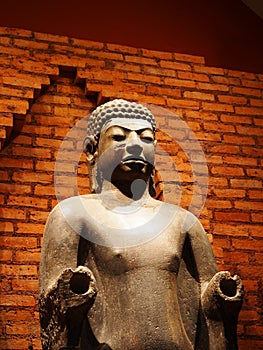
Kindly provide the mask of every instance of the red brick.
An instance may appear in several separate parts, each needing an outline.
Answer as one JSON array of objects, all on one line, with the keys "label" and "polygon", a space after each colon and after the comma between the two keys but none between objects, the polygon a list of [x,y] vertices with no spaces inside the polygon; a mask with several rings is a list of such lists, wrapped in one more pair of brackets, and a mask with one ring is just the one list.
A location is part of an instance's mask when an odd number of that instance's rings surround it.
[{"label": "red brick", "polygon": [[[248,250],[255,251],[262,250],[262,240],[250,239],[240,240],[242,239],[233,239],[232,242],[234,248],[237,249]],[[252,274],[251,277],[252,275],[254,279],[254,277]]]},{"label": "red brick", "polygon": [[[96,57],[100,58],[104,60],[104,59],[120,61],[123,61],[123,54],[117,53],[108,52],[104,51],[105,52],[99,51],[92,51],[90,49],[88,53],[90,57]],[[130,57],[132,57],[131,55]]]},{"label": "red brick", "polygon": [[244,176],[244,172],[242,168],[232,167],[226,166],[222,167],[216,166],[218,167],[212,167],[211,171],[213,175],[231,176],[235,176],[239,177],[240,176]]},{"label": "red brick", "polygon": [[103,49],[104,45],[104,44],[100,42],[84,40],[82,39],[72,38],[71,41],[73,46],[77,46],[84,47],[88,49]]},{"label": "red brick", "polygon": [[[263,119],[261,118],[253,118],[254,122],[255,125],[258,126],[263,126]],[[263,135],[263,132],[262,133]]]},{"label": "red brick", "polygon": [[195,111],[187,110],[184,112],[187,117],[190,118],[205,120],[214,120],[214,121],[218,120],[218,116],[215,114],[211,112]]},{"label": "red brick", "polygon": [[29,331],[28,325],[24,324],[15,324],[11,325],[6,325],[6,334],[12,335],[13,334],[17,335],[18,334],[24,334],[22,335],[30,334],[30,329]]},{"label": "red brick", "polygon": [[29,58],[22,58],[20,57],[16,59],[13,59],[13,62],[14,66],[22,72],[24,71],[37,73],[55,75],[59,75],[59,71],[57,66],[48,65],[43,62]]},{"label": "red brick", "polygon": [[147,87],[147,91],[149,94],[153,94],[165,96],[181,97],[181,91],[178,89],[164,87],[158,86],[150,85]]},{"label": "red brick", "polygon": [[47,50],[49,45],[49,43],[38,42],[30,40],[21,39],[15,38],[14,41],[14,46],[17,46],[21,48],[24,48],[29,49],[27,48],[38,49]]},{"label": "red brick", "polygon": [[226,143],[246,145],[254,145],[255,143],[255,142],[254,138],[250,137],[234,135],[224,135],[223,138]]},{"label": "red brick", "polygon": [[223,257],[225,262],[233,262],[244,263],[248,263],[249,261],[249,254],[244,252],[228,251],[224,251],[223,253]]},{"label": "red brick", "polygon": [[[256,222],[261,223],[263,222],[263,214],[256,213],[252,213],[251,215],[252,219],[252,222]],[[262,197],[261,198],[262,200]],[[262,234],[263,236],[263,233]]]},{"label": "red brick", "polygon": [[198,110],[200,107],[199,102],[195,101],[181,99],[177,99],[167,98],[167,106],[170,106],[178,108],[187,108],[194,109]]},{"label": "red brick", "polygon": [[213,186],[217,188],[223,187],[227,187],[228,186],[228,182],[227,179],[220,177],[209,177],[209,186],[210,186],[214,187]]},{"label": "red brick", "polygon": [[243,87],[233,87],[232,89],[232,93],[234,94],[243,95],[252,96],[256,96],[260,97],[261,95],[261,91],[259,89],[255,89]]},{"label": "red brick", "polygon": [[44,208],[44,209],[47,208],[48,203],[46,199],[45,199],[30,197],[19,196],[9,195],[7,202],[7,205],[13,205],[23,207],[23,206],[27,207]]},{"label": "red brick", "polygon": [[32,190],[30,185],[21,185],[13,183],[11,184],[7,183],[7,184],[2,183],[0,187],[0,192],[4,193],[17,194],[30,194]]},{"label": "red brick", "polygon": [[9,112],[21,114],[25,114],[29,107],[28,101],[25,101],[16,99],[8,99],[6,100],[2,98],[1,100],[0,98],[0,108],[2,112]]},{"label": "red brick", "polygon": [[256,166],[257,164],[257,159],[245,157],[240,157],[234,156],[236,157],[230,156],[225,156],[225,160],[226,164],[235,164],[245,166],[245,165],[252,166]]},{"label": "red brick", "polygon": [[18,223],[17,226],[17,231],[15,231],[19,234],[26,234],[30,233],[37,234],[39,233],[42,234],[44,230],[45,225],[41,224],[29,223]]},{"label": "red brick", "polygon": [[254,280],[242,280],[243,284],[245,288],[245,290],[248,290],[253,292],[257,292],[258,290],[258,281]]},{"label": "red brick", "polygon": [[[210,133],[199,131],[201,132],[195,132],[195,136],[200,140],[210,141],[217,142],[221,142],[221,138],[220,134],[216,133]],[[191,139],[191,134],[190,137]]]},{"label": "red brick", "polygon": [[244,147],[246,146],[242,147],[242,153],[245,155],[247,155],[258,158],[262,158],[263,156],[263,150],[261,146],[261,148],[253,147],[249,146],[251,147]]},{"label": "red brick", "polygon": [[263,264],[263,253],[255,253],[255,256],[254,256],[257,263]]},{"label": "red brick", "polygon": [[[239,315],[239,320],[242,321],[246,321],[244,320],[251,321],[255,321],[259,319],[259,316],[257,312],[253,310],[247,310],[241,309],[241,311]],[[256,349],[258,350],[258,348]],[[250,347],[249,348],[250,350]]]},{"label": "red brick", "polygon": [[42,85],[49,85],[51,80],[47,77],[43,76],[36,76],[36,74],[32,80],[32,75],[28,74],[18,74],[18,73],[14,75],[16,76],[3,76],[3,83],[9,85],[18,86],[19,88],[24,87],[32,88],[41,89]]},{"label": "red brick", "polygon": [[22,146],[15,145],[13,148],[13,155],[18,156],[23,156],[41,158],[51,158],[51,154],[50,150],[47,149],[37,148],[22,147]]},{"label": "red brick", "polygon": [[243,266],[238,266],[238,273],[239,273],[241,278],[247,278],[248,276],[252,276],[255,278],[261,279],[262,277],[262,266],[258,265],[254,266],[250,263],[247,267],[247,265]]},{"label": "red brick", "polygon": [[15,350],[13,349],[19,350],[23,350],[28,349],[28,347],[29,345],[27,340],[23,338],[19,338],[17,339],[11,338],[13,339],[1,339],[0,342],[0,347],[1,349],[10,350]]},{"label": "red brick", "polygon": [[228,74],[228,76],[243,78],[253,80],[257,79],[256,78],[256,77],[254,73],[247,72],[243,72],[239,71],[229,70],[227,74]]},{"label": "red brick", "polygon": [[[36,170],[45,171],[54,171],[55,163],[54,161],[37,161],[36,164]],[[70,168],[73,168],[74,170],[74,167],[72,164]],[[73,169],[72,171],[74,171]]]},{"label": "red brick", "polygon": [[[160,51],[144,49],[141,49],[142,55],[146,57],[151,57],[161,59],[168,60],[172,60],[173,58],[173,54],[169,52]],[[133,52],[133,54],[138,54],[137,52]],[[127,49],[132,49],[128,47],[127,47]],[[130,53],[129,51],[126,52]],[[119,48],[119,45],[118,46]]]},{"label": "red brick", "polygon": [[52,183],[53,177],[53,175],[44,173],[22,171],[20,172],[14,172],[13,175],[13,180],[17,182],[21,182],[25,183],[30,182],[30,183],[34,182],[46,184]]},{"label": "red brick", "polygon": [[125,60],[126,62],[135,63],[143,65],[152,65],[157,66],[157,61],[155,59],[142,57],[136,56],[131,56],[125,55]]},{"label": "red brick", "polygon": [[9,222],[0,222],[0,231],[5,232],[13,232],[13,223]]},{"label": "red brick", "polygon": [[262,190],[249,190],[248,193],[249,198],[254,199],[262,199],[263,193],[262,195]]},{"label": "red brick", "polygon": [[228,92],[229,90],[229,86],[225,85],[218,84],[206,83],[198,83],[197,86],[197,88],[201,90],[216,91],[223,91]]},{"label": "red brick", "polygon": [[[241,226],[236,226],[236,224],[229,224],[221,223],[222,222],[214,224],[214,228],[213,233],[217,235],[226,236],[242,236],[246,237],[249,235],[249,231],[248,227],[244,226],[244,225],[240,227]],[[229,248],[230,246],[230,241],[229,244],[224,244],[223,248]],[[219,246],[220,244],[222,242],[219,242]]]},{"label": "red brick", "polygon": [[178,74],[178,78],[181,79],[191,80],[199,82],[209,82],[209,78],[208,75],[199,73],[184,72],[180,72],[179,70]]},{"label": "red brick", "polygon": [[250,135],[263,136],[263,129],[261,128],[249,127],[241,125],[237,125],[237,132],[242,135],[242,134],[246,135]]},{"label": "red brick", "polygon": [[245,213],[227,212],[216,212],[215,215],[216,220],[221,221],[226,221],[233,222],[231,221],[238,222],[249,222],[249,214]]},{"label": "red brick", "polygon": [[40,40],[50,42],[57,42],[64,43],[68,44],[69,42],[69,41],[68,37],[64,36],[54,35],[55,34],[50,34],[35,32],[34,35],[34,37],[36,40]]},{"label": "red brick", "polygon": [[228,104],[212,103],[206,102],[202,102],[202,106],[204,110],[218,111],[227,112],[234,112],[234,110],[233,106]]},{"label": "red brick", "polygon": [[30,222],[32,221],[34,222],[45,223],[49,214],[49,211],[45,212],[47,211],[30,210],[27,212],[29,212]]},{"label": "red brick", "polygon": [[251,117],[247,117],[236,115],[237,114],[233,115],[221,114],[220,118],[222,122],[226,123],[237,124],[252,124],[252,119]]},{"label": "red brick", "polygon": [[219,75],[224,75],[224,70],[221,68],[209,67],[205,66],[195,65],[193,66],[194,70],[194,71],[208,74]]},{"label": "red brick", "polygon": [[263,89],[263,82],[257,81],[246,80],[242,79],[242,85],[246,87],[256,88],[259,89]]},{"label": "red brick", "polygon": [[251,227],[250,231],[251,237],[256,238],[263,238],[262,225],[257,225],[253,224],[255,225],[251,225]]},{"label": "red brick", "polygon": [[240,198],[244,198],[246,194],[246,192],[245,190],[229,189],[216,189],[216,188],[213,190],[216,196],[222,198],[236,198],[236,197]]},{"label": "red brick", "polygon": [[5,115],[1,115],[0,118],[0,125],[3,126],[11,126],[12,128],[13,124],[13,114],[11,113],[6,113]]},{"label": "red brick", "polygon": [[191,71],[191,65],[183,63],[175,62],[176,61],[171,61],[161,60],[159,63],[161,68],[167,68],[175,70]]},{"label": "red brick", "polygon": [[141,67],[139,65],[135,65],[123,62],[116,62],[118,61],[114,62],[114,66],[116,70],[121,70],[129,72],[133,72],[140,73],[141,71]]},{"label": "red brick", "polygon": [[[246,335],[255,336],[262,336],[263,332],[263,324],[262,326],[258,325],[248,325],[247,327],[246,325],[245,331]],[[262,345],[263,347],[263,343],[262,341]],[[250,346],[249,349],[251,349]]]},{"label": "red brick", "polygon": [[[12,281],[12,289],[15,291],[31,291],[36,292],[38,289],[38,280],[29,279],[23,280],[19,279],[15,279],[13,280]],[[39,259],[35,261],[39,262]],[[33,317],[31,316],[30,316],[29,319]]]},{"label": "red brick", "polygon": [[[72,46],[68,46],[61,44],[52,44],[52,51],[58,53],[63,53],[72,54]],[[75,47],[74,49],[74,53],[75,55],[84,56],[86,55],[86,49],[84,48],[79,48]]]},{"label": "red brick", "polygon": [[34,191],[35,195],[40,196],[50,196],[55,195],[55,190],[53,186],[36,185]]},{"label": "red brick", "polygon": [[33,251],[25,250],[27,251],[17,250],[15,254],[15,259],[13,259],[17,262],[27,263],[30,262],[39,262],[40,260],[40,251]]},{"label": "red brick", "polygon": [[23,133],[32,135],[41,135],[50,136],[51,134],[52,129],[50,127],[35,125],[24,125],[23,128]]},{"label": "red brick", "polygon": [[213,249],[218,247],[227,248],[227,249],[230,248],[230,240],[223,237],[217,236],[215,237],[213,237]]},{"label": "red brick", "polygon": [[217,96],[219,102],[233,104],[246,104],[247,102],[247,98],[245,97],[239,97],[228,95],[221,95]]},{"label": "red brick", "polygon": [[0,237],[1,246],[15,248],[36,248],[37,246],[37,239],[32,237],[16,237],[12,236],[12,237],[7,236],[4,236]]},{"label": "red brick", "polygon": [[170,86],[168,85],[179,87],[195,88],[196,87],[196,83],[192,80],[182,80],[168,77],[167,79],[165,76],[164,80],[164,84]]},{"label": "red brick", "polygon": [[21,310],[17,309],[15,310],[1,310],[1,315],[2,315],[4,320],[9,321],[27,321],[32,317],[31,312],[26,310]]},{"label": "red brick", "polygon": [[256,99],[250,98],[250,105],[253,106],[259,107],[263,107],[263,100],[261,99]]},{"label": "red brick", "polygon": [[0,274],[9,275],[17,275],[21,276],[32,275],[36,275],[37,273],[37,266],[29,265],[17,265],[11,264],[13,265],[2,264],[0,267]]},{"label": "red brick", "polygon": [[252,177],[256,177],[263,178],[263,169],[247,169],[246,171],[248,176]]},{"label": "red brick", "polygon": [[6,219],[26,219],[26,211],[21,209],[9,208],[5,207],[7,208],[1,208],[1,216],[5,218]]},{"label": "red brick", "polygon": [[[0,171],[0,175],[1,181],[8,181],[9,179],[9,175],[7,170],[3,170],[5,171]],[[1,192],[1,187],[0,190]]]},{"label": "red brick", "polygon": [[[107,43],[106,46],[107,47],[109,51],[121,52],[122,53],[134,55],[139,55],[139,49],[137,48],[121,45]],[[156,57],[157,57],[154,53],[156,52],[154,51],[146,50],[142,50],[143,52],[143,56]],[[156,53],[158,53],[157,51]]]},{"label": "red brick", "polygon": [[[61,140],[59,140],[47,138],[36,137],[35,140],[35,145],[41,147],[59,148],[61,144]],[[45,124],[53,125],[61,125],[61,123],[58,123],[56,124],[56,121],[53,121],[49,124],[48,121],[50,119],[54,119],[51,117],[45,121]],[[68,147],[73,148],[73,144],[72,141],[67,141],[66,143],[70,146]],[[62,118],[56,117],[55,120],[60,119],[65,120],[65,118]],[[68,125],[67,121],[65,124]],[[63,144],[64,146],[65,144],[65,143]]]},{"label": "red brick", "polygon": [[204,129],[208,131],[214,131],[230,133],[234,133],[235,131],[235,129],[233,125],[218,123],[208,122],[204,122]]},{"label": "red brick", "polygon": [[0,252],[0,260],[3,261],[10,261],[12,260],[13,252],[10,250],[1,249]]},{"label": "red brick", "polygon": [[259,202],[245,201],[235,201],[234,205],[235,207],[236,208],[242,210],[263,210],[263,202]]},{"label": "red brick", "polygon": [[197,92],[199,91],[194,92],[190,91],[187,91],[183,93],[183,95],[185,98],[201,100],[205,100],[214,101],[215,99],[214,95],[212,94]]},{"label": "red brick", "polygon": [[[21,135],[21,134],[17,136],[12,142],[15,144],[28,145],[32,145],[33,141],[33,136],[29,136]],[[21,159],[20,161],[22,161]]]},{"label": "red brick", "polygon": [[247,189],[254,188],[262,188],[262,182],[258,180],[248,179],[231,179],[230,181],[231,187],[236,188],[249,188]]},{"label": "red brick", "polygon": [[236,113],[240,114],[243,115],[241,114],[248,115],[252,115],[263,116],[263,108],[249,107],[235,107],[235,109]]},{"label": "red brick", "polygon": [[227,209],[232,208],[232,205],[230,201],[225,200],[221,200],[207,199],[205,203],[206,205],[206,207],[211,208],[220,208]]}]

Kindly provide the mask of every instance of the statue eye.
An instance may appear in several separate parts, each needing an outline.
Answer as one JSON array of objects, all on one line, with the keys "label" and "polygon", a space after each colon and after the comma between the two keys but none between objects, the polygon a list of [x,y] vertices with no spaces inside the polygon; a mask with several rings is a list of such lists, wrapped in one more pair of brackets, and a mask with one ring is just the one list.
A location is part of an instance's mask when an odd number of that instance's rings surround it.
[{"label": "statue eye", "polygon": [[118,141],[119,142],[124,140],[125,139],[125,135],[119,135],[115,134],[117,135],[112,135],[112,139],[115,141]]},{"label": "statue eye", "polygon": [[153,137],[149,136],[141,136],[141,140],[147,143],[150,143],[154,141]]}]

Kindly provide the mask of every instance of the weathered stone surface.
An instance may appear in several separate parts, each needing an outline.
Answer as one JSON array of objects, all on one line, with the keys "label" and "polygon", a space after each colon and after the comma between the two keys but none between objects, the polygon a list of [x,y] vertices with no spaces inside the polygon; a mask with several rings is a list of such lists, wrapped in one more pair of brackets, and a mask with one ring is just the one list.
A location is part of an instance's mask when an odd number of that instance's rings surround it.
[{"label": "weathered stone surface", "polygon": [[225,271],[218,271],[211,247],[203,228],[195,216],[179,207],[153,199],[154,184],[155,123],[151,112],[138,104],[120,100],[115,100],[100,107],[91,115],[87,138],[84,143],[91,179],[93,194],[75,197],[62,201],[50,214],[45,231],[42,253],[40,275],[40,307],[43,349],[117,350],[237,350],[236,327],[238,314],[242,303],[243,289],[240,278]]}]

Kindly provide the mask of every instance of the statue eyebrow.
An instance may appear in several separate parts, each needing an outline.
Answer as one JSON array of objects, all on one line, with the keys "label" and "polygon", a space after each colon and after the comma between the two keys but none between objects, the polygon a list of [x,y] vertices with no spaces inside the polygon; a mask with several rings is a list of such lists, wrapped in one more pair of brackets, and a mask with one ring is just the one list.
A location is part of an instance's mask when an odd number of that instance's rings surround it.
[{"label": "statue eyebrow", "polygon": [[136,133],[140,134],[144,131],[148,130],[152,132],[153,133],[155,132],[149,127],[144,128],[140,129],[137,129],[133,130],[135,129],[130,129],[126,127],[119,126],[115,125],[117,126],[111,126],[113,127],[117,127],[126,131],[136,131]]}]

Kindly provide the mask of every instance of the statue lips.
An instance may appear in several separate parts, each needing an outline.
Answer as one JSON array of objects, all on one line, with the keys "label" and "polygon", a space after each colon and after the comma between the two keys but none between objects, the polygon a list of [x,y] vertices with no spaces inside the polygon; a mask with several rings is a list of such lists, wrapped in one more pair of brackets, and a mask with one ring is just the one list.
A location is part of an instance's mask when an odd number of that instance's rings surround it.
[{"label": "statue lips", "polygon": [[128,157],[127,157],[121,162],[121,166],[125,166],[123,167],[128,168],[130,168],[126,170],[131,170],[144,173],[146,172],[146,168],[149,163],[142,157],[138,157],[130,156]]}]

